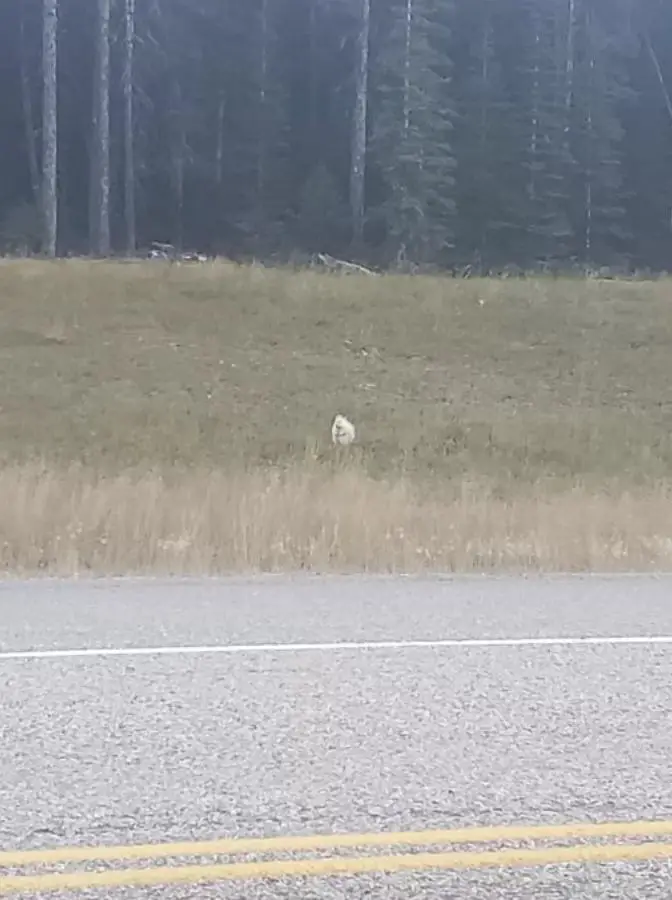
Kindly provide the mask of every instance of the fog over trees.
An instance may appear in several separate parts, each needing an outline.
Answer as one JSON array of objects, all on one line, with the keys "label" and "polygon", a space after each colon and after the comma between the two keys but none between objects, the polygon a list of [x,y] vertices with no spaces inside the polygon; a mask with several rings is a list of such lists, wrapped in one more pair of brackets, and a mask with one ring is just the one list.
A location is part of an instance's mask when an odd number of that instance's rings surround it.
[{"label": "fog over trees", "polygon": [[672,269],[672,1],[654,0],[5,0],[0,9],[0,246],[4,252],[99,254],[138,252],[154,241],[242,258],[282,260],[320,251],[381,266],[403,263],[497,269],[512,263],[525,269],[551,264]]}]

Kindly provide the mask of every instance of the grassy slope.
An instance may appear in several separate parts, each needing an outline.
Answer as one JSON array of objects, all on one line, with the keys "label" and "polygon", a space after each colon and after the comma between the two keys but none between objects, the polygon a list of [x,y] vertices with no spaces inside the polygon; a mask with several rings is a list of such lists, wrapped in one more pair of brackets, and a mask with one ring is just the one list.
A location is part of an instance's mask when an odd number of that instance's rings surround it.
[{"label": "grassy slope", "polygon": [[[433,520],[434,529],[423,527],[392,563],[385,557],[391,538],[365,560],[344,552],[324,530],[324,521],[300,520],[302,551],[288,552],[288,564],[301,564],[321,539],[320,565],[414,568],[406,557],[448,567],[478,568],[482,553],[444,553],[450,530],[438,508],[425,509],[407,492],[429,485],[449,503],[463,504],[468,485],[488,485],[487,496],[529,503],[552,489],[571,490],[576,516],[602,493],[622,506],[624,493],[641,489],[658,498],[656,511],[640,509],[635,518],[657,522],[650,539],[665,543],[666,480],[672,471],[672,396],[672,288],[668,282],[470,281],[417,277],[333,277],[231,266],[11,261],[0,264],[0,452],[6,467],[39,458],[48,464],[53,503],[67,506],[75,491],[72,471],[59,481],[60,464],[82,463],[89,483],[104,473],[145,472],[158,466],[173,480],[186,465],[195,479],[215,468],[232,479],[224,490],[239,511],[248,501],[240,479],[243,468],[265,497],[269,464],[305,468],[293,476],[329,510],[338,497],[372,495],[355,518],[370,516],[369,535],[413,510],[414,521]],[[30,467],[4,473],[6,500],[35,509],[7,532],[6,567],[51,568],[18,548],[18,537],[45,511],[35,499],[40,473]],[[359,444],[347,459],[335,455],[328,443],[331,418],[339,410],[358,425]],[[277,535],[259,530],[244,567],[263,566]],[[153,532],[146,519],[131,528],[169,542],[180,529],[171,519]],[[401,484],[393,500],[382,501],[377,488],[364,481],[365,473]],[[191,569],[236,568],[235,558],[216,561],[194,560]],[[209,543],[234,542],[237,535],[209,526]],[[615,512],[609,505],[596,514],[604,531]],[[493,511],[484,510],[472,530],[479,535]],[[591,499],[578,500],[577,485],[591,492]],[[64,514],[61,531],[80,513]],[[124,569],[121,549],[111,567]],[[352,548],[361,543],[350,527]],[[495,565],[499,549],[486,557]],[[155,565],[149,558],[135,570]]]},{"label": "grassy slope", "polygon": [[5,458],[45,455],[65,460],[109,461],[113,465],[178,461],[226,466],[243,458],[249,463],[288,460],[313,440],[326,441],[332,413],[341,410],[358,424],[365,455],[374,469],[395,467],[530,479],[546,474],[630,477],[663,476],[671,472],[672,287],[667,283],[466,281],[402,277],[340,278],[229,267],[16,262],[0,265],[0,447]]}]

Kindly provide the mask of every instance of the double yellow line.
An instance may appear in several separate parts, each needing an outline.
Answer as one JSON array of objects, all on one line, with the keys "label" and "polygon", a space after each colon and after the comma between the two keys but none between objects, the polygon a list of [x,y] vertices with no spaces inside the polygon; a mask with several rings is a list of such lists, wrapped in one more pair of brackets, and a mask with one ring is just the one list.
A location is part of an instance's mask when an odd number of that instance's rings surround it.
[{"label": "double yellow line", "polygon": [[[553,825],[476,827],[462,829],[241,839],[122,846],[72,847],[37,850],[0,852],[0,870],[87,863],[121,863],[125,861],[253,855],[260,856],[385,848],[414,848],[480,844],[523,843],[583,841],[569,845],[496,849],[375,854],[362,856],[337,855],[239,862],[169,865],[84,871],[63,871],[45,874],[0,875],[0,894],[205,883],[233,880],[274,879],[296,876],[322,876],[438,870],[460,870],[493,867],[528,867],[553,864],[664,860],[672,859],[672,843],[655,842],[655,838],[672,834],[672,820]],[[585,843],[603,839],[639,840],[639,843]]]}]

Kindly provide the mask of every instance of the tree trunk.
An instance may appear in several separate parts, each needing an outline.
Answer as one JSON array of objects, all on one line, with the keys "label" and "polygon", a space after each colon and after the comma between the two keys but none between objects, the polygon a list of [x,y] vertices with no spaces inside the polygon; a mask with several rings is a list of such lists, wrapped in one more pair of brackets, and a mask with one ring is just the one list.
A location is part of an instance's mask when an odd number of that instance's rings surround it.
[{"label": "tree trunk", "polygon": [[[489,129],[490,77],[490,66],[492,34],[492,24],[490,16],[490,7],[486,5],[481,44],[482,51],[480,81],[480,111],[478,140],[479,148],[479,158],[484,165],[489,148],[488,133]],[[478,251],[481,259],[487,259],[489,252],[489,217],[481,211],[479,218],[479,236]]]},{"label": "tree trunk", "polygon": [[90,166],[90,191],[89,224],[90,250],[92,254],[104,257],[110,254],[109,196],[110,178],[110,132],[109,109],[110,49],[109,39],[110,19],[110,0],[97,0],[97,26],[94,83],[94,97],[92,121],[92,142]]},{"label": "tree trunk", "polygon": [[179,82],[175,79],[172,86],[171,133],[171,180],[174,208],[174,216],[172,238],[172,243],[178,251],[182,251],[183,239],[184,176],[186,144],[186,138],[184,125],[182,91]]},{"label": "tree trunk", "polygon": [[575,0],[568,0],[568,22],[565,61],[565,103],[568,113],[571,109],[574,92],[574,68],[576,13],[575,6]]},{"label": "tree trunk", "polygon": [[221,188],[223,181],[224,140],[224,129],[226,106],[224,91],[221,91],[217,108],[216,127],[215,167],[215,182],[218,188]]},{"label": "tree trunk", "polygon": [[43,39],[42,56],[43,78],[43,117],[41,209],[43,233],[42,250],[49,257],[55,257],[56,252],[58,212],[57,177],[57,147],[58,127],[57,104],[57,46],[58,0],[43,0]]},{"label": "tree trunk", "polygon": [[413,30],[413,0],[406,0],[405,15],[405,40],[404,63],[403,115],[403,136],[407,139],[410,128],[410,120],[411,108],[410,104],[411,76],[411,54]]},{"label": "tree trunk", "polygon": [[589,76],[587,88],[588,106],[586,117],[587,147],[587,160],[585,166],[585,172],[584,217],[585,221],[584,234],[584,257],[586,265],[592,262],[593,238],[593,184],[595,157],[593,118],[593,107],[595,100],[594,92],[595,86],[595,50],[590,10],[587,10],[585,25],[586,33],[589,44]]},{"label": "tree trunk", "polygon": [[540,67],[539,63],[540,55],[540,22],[535,15],[534,30],[534,62],[532,70],[532,105],[530,127],[529,160],[528,196],[530,200],[535,201],[537,193],[536,184],[536,179],[538,164],[539,138],[540,112]]},{"label": "tree trunk", "polygon": [[310,167],[316,164],[318,155],[317,150],[319,143],[317,110],[318,106],[318,92],[317,88],[319,65],[319,51],[317,31],[318,25],[318,6],[319,0],[309,0],[309,110],[308,114],[309,128],[309,153]]},{"label": "tree trunk", "polygon": [[[260,19],[259,74],[259,121],[257,159],[256,210],[257,222],[259,226],[263,221],[265,210],[267,139],[267,113],[268,71],[268,42],[269,38],[268,19],[268,0],[261,0]],[[257,227],[257,238],[260,231]]]},{"label": "tree trunk", "polygon": [[368,63],[370,18],[370,0],[360,0],[361,8],[357,46],[355,96],[352,125],[351,144],[350,201],[352,225],[352,240],[354,249],[360,247],[363,241],[366,156],[367,148]]},{"label": "tree trunk", "polygon": [[19,45],[22,109],[27,158],[33,201],[38,210],[40,206],[40,178],[35,125],[34,118],[32,89],[25,36],[25,24],[24,20],[25,2],[21,6]]},{"label": "tree trunk", "polygon": [[124,51],[122,80],[124,111],[124,204],[126,253],[130,256],[134,255],[136,250],[135,173],[134,134],[134,98],[133,94],[134,82],[135,5],[135,0],[125,0],[124,15]]}]

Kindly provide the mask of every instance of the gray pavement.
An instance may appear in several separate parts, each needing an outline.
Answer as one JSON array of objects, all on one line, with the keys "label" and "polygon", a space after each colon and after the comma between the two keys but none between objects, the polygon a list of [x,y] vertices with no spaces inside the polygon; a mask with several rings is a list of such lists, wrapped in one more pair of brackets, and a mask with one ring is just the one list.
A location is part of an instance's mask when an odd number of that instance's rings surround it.
[{"label": "gray pavement", "polygon": [[[672,577],[470,578],[268,578],[174,581],[0,582],[0,845],[3,849],[82,844],[158,842],[240,836],[441,828],[486,824],[532,824],[672,817],[672,644],[635,645],[342,649],[236,654],[27,659],[2,659],[3,650],[468,638],[672,635]],[[408,897],[475,898],[670,898],[672,867],[669,863],[616,864],[524,870],[394,875],[123,891],[125,898]],[[77,896],[123,896],[108,891]]]}]

